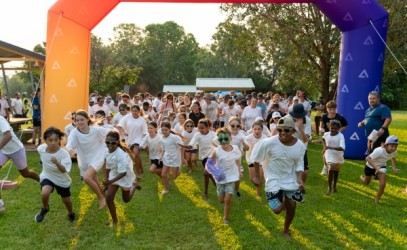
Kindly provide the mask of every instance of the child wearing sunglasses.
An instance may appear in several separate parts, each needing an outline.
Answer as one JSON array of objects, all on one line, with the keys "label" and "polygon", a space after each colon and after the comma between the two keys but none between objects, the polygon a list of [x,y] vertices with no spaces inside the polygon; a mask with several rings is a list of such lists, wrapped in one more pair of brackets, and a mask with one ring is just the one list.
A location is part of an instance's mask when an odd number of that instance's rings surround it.
[{"label": "child wearing sunglasses", "polygon": [[217,166],[222,169],[225,174],[225,179],[221,181],[216,183],[217,189],[218,199],[220,203],[224,204],[224,211],[223,220],[224,224],[229,224],[229,215],[231,208],[231,197],[235,194],[235,190],[236,182],[240,180],[241,176],[240,169],[240,161],[242,154],[239,148],[235,145],[231,145],[231,134],[227,128],[221,128],[217,130],[217,137],[220,144],[213,153],[211,157]]},{"label": "child wearing sunglasses", "polygon": [[330,195],[332,191],[336,194],[337,189],[336,189],[339,172],[344,162],[345,139],[342,133],[340,132],[341,124],[339,120],[331,120],[329,123],[330,132],[325,132],[322,139],[323,145],[323,157],[324,165],[328,166],[329,171],[328,174],[328,189],[325,195]]},{"label": "child wearing sunglasses", "polygon": [[103,168],[104,170],[104,178],[103,185],[106,192],[106,200],[112,220],[113,225],[117,225],[118,222],[114,200],[116,193],[120,187],[122,190],[122,194],[123,202],[128,203],[132,198],[136,189],[140,190],[141,186],[135,181],[136,177],[133,171],[133,161],[134,157],[131,151],[124,143],[120,141],[120,134],[116,131],[110,131],[106,136],[105,143],[109,151],[106,154]]},{"label": "child wearing sunglasses", "polygon": [[[195,148],[198,146],[199,156],[202,162],[202,165],[205,169],[205,165],[207,161],[208,157],[210,157],[214,147],[213,141],[216,136],[215,132],[211,130],[212,126],[212,122],[208,119],[204,118],[198,121],[198,128],[199,132],[194,135],[188,145],[179,145],[188,150]],[[209,180],[212,180],[212,183],[216,186],[215,180],[211,174],[204,170],[204,190],[203,199],[206,200],[208,199],[208,192]]]},{"label": "child wearing sunglasses", "polygon": [[[198,128],[195,127],[194,122],[190,119],[188,119],[183,123],[182,128],[183,128],[180,134],[181,137],[184,143],[182,144],[187,145],[188,145],[193,137],[194,135],[198,133]],[[197,155],[198,149],[194,148],[189,149],[185,149],[183,148],[184,157],[183,159],[187,162],[187,166],[189,170],[189,174],[192,170],[193,168],[193,164],[194,162],[194,167],[197,168]]]},{"label": "child wearing sunglasses", "polygon": [[46,214],[49,210],[49,198],[51,194],[55,189],[60,196],[68,212],[68,220],[72,223],[75,219],[75,214],[72,208],[72,203],[70,198],[71,194],[70,190],[71,180],[69,173],[71,170],[72,162],[69,154],[66,150],[61,148],[62,140],[65,134],[57,128],[53,127],[50,127],[45,131],[43,136],[45,143],[38,146],[37,150],[40,155],[43,169],[40,175],[41,194],[42,202],[42,207],[39,213],[35,217],[36,222],[42,222]]}]

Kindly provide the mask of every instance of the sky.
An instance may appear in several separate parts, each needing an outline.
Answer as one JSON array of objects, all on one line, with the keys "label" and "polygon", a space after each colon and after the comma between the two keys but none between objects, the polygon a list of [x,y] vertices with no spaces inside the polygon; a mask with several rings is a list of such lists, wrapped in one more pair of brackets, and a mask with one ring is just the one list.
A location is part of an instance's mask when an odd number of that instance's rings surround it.
[{"label": "sky", "polygon": [[[167,21],[174,21],[185,29],[186,33],[192,33],[201,46],[211,43],[211,37],[216,32],[216,28],[219,23],[225,20],[226,15],[219,10],[220,4],[199,4],[157,3],[121,3],[115,8],[91,32],[100,37],[107,42],[109,38],[113,38],[113,28],[121,23],[133,23],[142,28],[151,23],[163,23]],[[7,0],[2,0],[2,4],[0,10],[0,23],[1,27],[0,40],[30,50],[32,50],[36,44],[42,43],[46,39],[47,11],[57,0]]]}]

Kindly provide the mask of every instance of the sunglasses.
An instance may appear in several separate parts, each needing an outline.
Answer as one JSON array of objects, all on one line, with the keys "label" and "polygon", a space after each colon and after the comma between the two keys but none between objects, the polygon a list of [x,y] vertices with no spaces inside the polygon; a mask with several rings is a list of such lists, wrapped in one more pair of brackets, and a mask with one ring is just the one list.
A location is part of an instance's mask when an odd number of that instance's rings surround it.
[{"label": "sunglasses", "polygon": [[286,133],[288,133],[292,131],[292,128],[287,128],[283,129],[279,128],[276,130],[280,133],[282,133],[284,131]]},{"label": "sunglasses", "polygon": [[126,111],[126,109],[119,109],[119,111]]},{"label": "sunglasses", "polygon": [[195,96],[195,98],[201,98],[201,96]]},{"label": "sunglasses", "polygon": [[115,146],[119,144],[119,141],[105,141],[105,143],[107,146],[111,145]]},{"label": "sunglasses", "polygon": [[186,125],[186,127],[191,128],[195,127],[193,126],[195,125]]},{"label": "sunglasses", "polygon": [[240,128],[242,126],[238,125],[230,125],[232,129],[233,128]]}]

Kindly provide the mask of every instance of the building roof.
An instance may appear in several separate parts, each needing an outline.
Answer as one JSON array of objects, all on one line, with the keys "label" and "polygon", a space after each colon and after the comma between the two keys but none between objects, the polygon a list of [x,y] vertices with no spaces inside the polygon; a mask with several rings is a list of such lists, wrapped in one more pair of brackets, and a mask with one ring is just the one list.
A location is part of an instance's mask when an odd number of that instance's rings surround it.
[{"label": "building roof", "polygon": [[166,91],[173,93],[184,93],[188,92],[189,93],[193,93],[197,92],[197,89],[195,85],[164,85],[163,88],[163,92],[168,92]]},{"label": "building roof", "polygon": [[[16,61],[25,61],[36,62],[36,65],[41,66],[42,66],[42,68],[45,63],[45,56],[28,50],[22,48],[5,42],[0,40],[0,64]],[[11,68],[5,68],[5,70],[32,70],[29,68],[18,67],[15,67]]]},{"label": "building roof", "polygon": [[234,90],[245,91],[250,90],[255,88],[255,86],[251,78],[197,78],[196,81],[196,88],[199,90],[207,91],[228,90]]}]

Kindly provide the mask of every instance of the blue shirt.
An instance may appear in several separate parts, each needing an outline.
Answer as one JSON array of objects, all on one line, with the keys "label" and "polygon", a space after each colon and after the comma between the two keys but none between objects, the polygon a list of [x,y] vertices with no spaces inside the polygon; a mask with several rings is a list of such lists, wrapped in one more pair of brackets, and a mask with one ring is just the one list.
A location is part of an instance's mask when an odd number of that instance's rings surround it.
[{"label": "blue shirt", "polygon": [[35,97],[34,97],[32,101],[33,115],[33,119],[39,119],[41,118],[40,101],[38,96],[37,96]]},{"label": "blue shirt", "polygon": [[[385,105],[380,103],[374,107],[369,107],[365,114],[365,130],[366,136],[370,135],[373,129],[378,130],[382,127],[386,118],[391,118],[391,113],[390,109]],[[387,129],[383,134],[387,137],[389,133]]]}]

